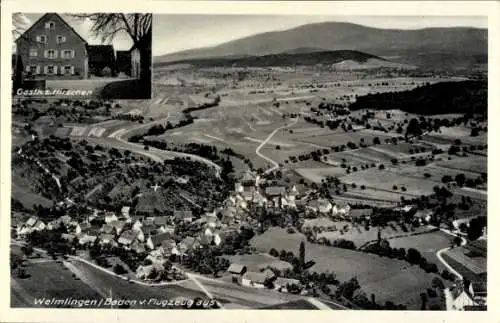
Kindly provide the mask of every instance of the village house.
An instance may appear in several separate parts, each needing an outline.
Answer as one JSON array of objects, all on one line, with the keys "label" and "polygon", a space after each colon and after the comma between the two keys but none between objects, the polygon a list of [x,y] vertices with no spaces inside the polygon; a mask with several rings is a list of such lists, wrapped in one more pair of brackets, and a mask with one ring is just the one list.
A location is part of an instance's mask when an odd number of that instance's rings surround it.
[{"label": "village house", "polygon": [[249,170],[244,174],[244,175],[241,180],[241,185],[246,187],[257,186],[257,184],[256,179],[257,179],[255,174]]},{"label": "village house", "polygon": [[244,191],[244,186],[240,183],[235,183],[235,186],[234,191],[237,193],[243,193]]},{"label": "village house", "polygon": [[415,219],[421,224],[425,224],[429,223],[432,217],[433,212],[431,211],[417,211],[414,216]]},{"label": "village house", "polygon": [[476,304],[484,305],[486,304],[487,294],[487,286],[486,282],[474,281],[476,282],[471,282],[469,286],[469,293]]},{"label": "village house", "polygon": [[232,280],[234,284],[235,283],[241,284],[241,279],[243,274],[244,275],[246,273],[247,269],[247,267],[243,265],[234,263],[232,263],[227,270],[232,276]]},{"label": "village house", "polygon": [[124,228],[126,223],[122,221],[118,220],[108,223],[115,229],[116,233],[116,235],[120,235]]},{"label": "village house", "polygon": [[121,213],[123,218],[128,219],[130,216],[130,206],[123,206],[121,209]]},{"label": "village house", "polygon": [[83,233],[88,231],[92,226],[89,222],[81,222],[77,224],[74,230],[74,233],[78,235],[78,234]]},{"label": "village house", "polygon": [[105,224],[101,227],[100,232],[103,234],[107,234],[114,235],[116,233],[116,229],[110,224]]},{"label": "village house", "polygon": [[454,310],[463,311],[466,306],[473,306],[477,305],[472,298],[463,287],[463,286],[460,282],[459,284],[451,287],[450,290],[452,302],[451,307]]},{"label": "village house", "polygon": [[61,222],[66,226],[68,226],[72,221],[72,220],[71,216],[67,215],[63,215],[65,216],[60,217]]},{"label": "village house", "polygon": [[64,233],[62,235],[61,233],[61,238],[66,241],[69,242],[73,242],[76,237],[74,234],[70,234]]},{"label": "village house", "polygon": [[179,243],[178,247],[180,254],[185,253],[189,250],[195,249],[200,247],[201,244],[200,243],[199,239],[194,237],[189,236],[185,238]]},{"label": "village house", "polygon": [[265,276],[267,281],[268,280],[272,280],[276,278],[276,276],[274,272],[270,269],[268,268],[266,268],[261,271]]},{"label": "village house", "polygon": [[54,230],[58,229],[63,226],[63,225],[60,219],[56,219],[47,223],[47,230]]},{"label": "village house", "polygon": [[265,288],[265,283],[268,281],[266,273],[258,272],[247,271],[246,273],[242,275],[241,282],[242,285],[244,286],[258,288]]},{"label": "village house", "polygon": [[104,219],[106,223],[110,223],[114,221],[118,221],[119,220],[115,213],[113,212],[106,212],[104,218]]},{"label": "village house", "polygon": [[58,13],[47,13],[39,19],[16,40],[16,51],[21,57],[25,67],[26,74],[33,77],[40,76],[62,79],[71,79],[73,78],[84,79],[88,77],[88,60],[87,43]]},{"label": "village house", "polygon": [[127,247],[131,246],[132,244],[136,239],[136,232],[132,230],[129,230],[125,231],[119,236],[118,243]]},{"label": "village house", "polygon": [[244,200],[248,202],[253,200],[254,196],[254,190],[247,190],[249,191],[244,191],[240,193],[240,195]]},{"label": "village house", "polygon": [[154,225],[145,225],[140,229],[139,229],[144,235],[145,236],[153,235],[157,233],[158,231],[156,226]]},{"label": "village house", "polygon": [[168,222],[168,217],[166,216],[158,216],[154,218],[153,222],[155,226],[162,228],[162,227],[165,228]]},{"label": "village house", "polygon": [[285,195],[286,193],[286,188],[281,186],[270,186],[265,188],[265,193],[268,198],[280,197]]},{"label": "village house", "polygon": [[142,243],[137,240],[135,241],[134,241],[130,247],[130,250],[134,251],[138,254],[141,254],[146,253],[146,250],[143,243]]},{"label": "village house", "polygon": [[192,212],[189,210],[175,210],[174,213],[174,217],[177,221],[184,222],[192,222],[193,218]]},{"label": "village house", "polygon": [[180,252],[175,241],[172,239],[166,239],[168,240],[163,240],[161,243],[161,247],[163,251],[163,255],[165,256],[176,255],[176,256],[180,255]]},{"label": "village house", "polygon": [[85,232],[82,232],[74,235],[78,238],[80,244],[83,245],[87,244],[88,245],[92,244],[97,240],[98,236],[98,232],[94,231],[89,231]]},{"label": "village house", "polygon": [[38,217],[34,216],[32,216],[18,227],[17,231],[18,235],[21,235],[26,234],[31,232],[33,227],[38,220]]},{"label": "village house", "polygon": [[116,245],[115,238],[116,237],[112,234],[104,233],[99,235],[99,244],[104,245]]},{"label": "village house", "polygon": [[333,215],[331,216],[338,216],[342,218],[346,216],[349,212],[350,211],[350,207],[347,203],[337,202],[336,205],[333,206],[331,214]]},{"label": "village house", "polygon": [[300,289],[302,289],[302,285],[299,280],[287,278],[279,277],[277,279],[273,281],[274,286],[275,290],[277,290],[284,293],[287,293],[289,288],[292,286],[296,286]]},{"label": "village house", "polygon": [[320,199],[316,199],[311,201],[307,203],[306,209],[312,212],[317,212],[325,214],[331,212],[333,206],[331,202],[325,199],[321,198]]},{"label": "village house", "polygon": [[136,241],[137,240],[141,242],[144,242],[145,238],[144,232],[143,232],[141,228],[137,229],[132,229],[132,231],[134,231],[136,237]]},{"label": "village house", "polygon": [[173,232],[163,232],[165,233],[160,233],[153,236],[151,236],[151,242],[154,248],[162,245],[163,241],[168,241],[173,240],[174,236]]}]

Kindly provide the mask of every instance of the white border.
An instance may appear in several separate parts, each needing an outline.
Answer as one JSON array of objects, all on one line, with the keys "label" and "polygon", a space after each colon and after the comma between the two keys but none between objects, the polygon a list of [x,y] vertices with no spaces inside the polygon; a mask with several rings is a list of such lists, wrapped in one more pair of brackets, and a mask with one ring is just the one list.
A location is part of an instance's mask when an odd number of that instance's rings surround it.
[{"label": "white border", "polygon": [[[143,310],[35,309],[10,309],[9,243],[10,227],[10,157],[11,137],[10,130],[11,82],[10,78],[11,62],[11,13],[16,12],[91,12],[102,11],[145,12],[178,14],[259,14],[351,16],[355,15],[386,16],[488,16],[489,62],[489,118],[494,121],[499,120],[499,75],[500,67],[499,34],[500,30],[499,17],[500,3],[496,1],[421,1],[361,1],[311,2],[295,1],[291,2],[237,1],[159,1],[129,0],[84,1],[24,0],[20,1],[4,0],[1,4],[1,90],[1,117],[0,142],[1,160],[0,169],[1,195],[0,204],[1,208],[0,259],[0,281],[2,285],[0,291],[0,322],[85,322],[106,321],[135,322],[149,320],[198,322],[198,321],[224,323],[229,322],[276,321],[292,322],[369,320],[372,322],[380,320],[384,322],[432,321],[439,322],[499,322],[499,312],[495,305],[500,305],[499,293],[496,287],[500,286],[499,273],[495,262],[499,257],[495,246],[499,245],[499,239],[495,232],[499,221],[498,204],[492,197],[497,196],[499,179],[498,171],[494,166],[500,163],[496,140],[490,141],[488,164],[489,176],[488,227],[489,233],[488,276],[488,312],[439,312],[331,311],[259,310],[258,312],[241,310],[219,311]],[[498,138],[499,133],[498,128],[489,126],[489,134],[490,138]]]}]

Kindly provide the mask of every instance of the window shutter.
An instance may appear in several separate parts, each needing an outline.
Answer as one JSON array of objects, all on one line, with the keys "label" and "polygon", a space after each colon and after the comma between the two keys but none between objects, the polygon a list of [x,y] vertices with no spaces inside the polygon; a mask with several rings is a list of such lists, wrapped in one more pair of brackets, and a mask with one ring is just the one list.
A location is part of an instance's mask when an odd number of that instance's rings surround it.
[{"label": "window shutter", "polygon": [[50,28],[50,24],[48,23],[49,22],[45,23],[45,29],[49,29]]},{"label": "window shutter", "polygon": [[48,74],[48,66],[44,66],[44,74]]},{"label": "window shutter", "polygon": [[58,51],[56,50],[54,50],[54,58],[58,58]]},{"label": "window shutter", "polygon": [[73,49],[71,52],[71,58],[74,58],[75,56],[75,52]]},{"label": "window shutter", "polygon": [[36,40],[37,42],[41,42],[41,37],[40,36],[36,36]]},{"label": "window shutter", "polygon": [[47,58],[48,56],[48,50],[44,50],[44,58]]},{"label": "window shutter", "polygon": [[64,50],[61,50],[60,52],[60,56],[61,58],[65,58],[64,54]]},{"label": "window shutter", "polygon": [[74,66],[71,66],[71,75],[74,75]]},{"label": "window shutter", "polygon": [[26,67],[26,72],[29,72],[30,71],[30,67],[28,64]]},{"label": "window shutter", "polygon": [[66,42],[66,36],[63,36],[62,41],[62,42]]},{"label": "window shutter", "polygon": [[54,69],[54,74],[57,74],[57,67],[55,64]]},{"label": "window shutter", "polygon": [[36,66],[36,73],[37,75],[40,74],[40,66]]}]

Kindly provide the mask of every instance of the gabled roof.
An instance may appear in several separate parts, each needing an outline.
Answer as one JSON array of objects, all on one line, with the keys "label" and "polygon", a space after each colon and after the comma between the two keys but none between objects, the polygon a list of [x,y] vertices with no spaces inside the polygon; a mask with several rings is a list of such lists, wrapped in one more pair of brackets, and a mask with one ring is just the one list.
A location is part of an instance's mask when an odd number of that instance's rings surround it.
[{"label": "gabled roof", "polygon": [[255,181],[256,178],[254,174],[253,174],[249,171],[247,171],[242,178],[241,181]]},{"label": "gabled roof", "polygon": [[268,279],[267,275],[264,273],[258,272],[254,272],[248,271],[250,272],[246,272],[243,276],[243,278],[247,279],[254,283],[257,283],[264,284]]},{"label": "gabled roof", "polygon": [[88,44],[86,40],[78,33],[74,30],[74,28],[65,21],[59,14],[55,13],[46,13],[37,20],[21,35],[16,39],[16,42],[20,39],[26,34],[31,31],[31,29],[41,21],[45,19],[47,15],[54,15],[60,19],[73,33],[77,35],[80,40],[86,44]]},{"label": "gabled roof", "polygon": [[159,217],[155,217],[154,222],[154,224],[158,226],[165,225],[168,221],[168,217],[166,216],[157,216]]},{"label": "gabled roof", "polygon": [[235,274],[243,274],[246,270],[246,266],[240,264],[232,263],[227,270],[229,272]]},{"label": "gabled roof", "polygon": [[175,236],[170,232],[163,232],[165,233],[160,233],[153,236],[151,238],[153,245],[156,246],[161,245],[163,241],[168,240],[173,240],[171,239]]},{"label": "gabled roof", "polygon": [[191,218],[192,216],[192,212],[188,210],[175,210],[174,213],[174,217],[179,220],[182,220],[187,218]]},{"label": "gabled roof", "polygon": [[109,234],[113,232],[114,228],[115,227],[109,224],[106,224],[101,227],[101,232]]}]

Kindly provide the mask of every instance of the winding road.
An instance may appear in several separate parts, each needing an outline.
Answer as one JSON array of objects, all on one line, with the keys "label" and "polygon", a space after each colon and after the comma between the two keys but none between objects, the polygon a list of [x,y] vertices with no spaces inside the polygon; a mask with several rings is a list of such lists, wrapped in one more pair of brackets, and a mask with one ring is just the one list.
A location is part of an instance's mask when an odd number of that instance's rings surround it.
[{"label": "winding road", "polygon": [[280,166],[277,162],[270,158],[260,153],[260,151],[271,139],[277,132],[281,130],[289,127],[294,125],[298,122],[299,118],[295,118],[294,121],[286,125],[277,128],[272,132],[271,132],[265,140],[256,148],[255,153],[260,157],[273,164],[273,167],[272,167],[265,171],[265,173],[268,173],[278,168]]},{"label": "winding road", "polygon": [[[436,255],[437,257],[444,266],[453,274],[461,280],[463,280],[463,276],[459,273],[451,266],[446,262],[442,256],[442,252],[443,253],[451,249],[451,247],[447,247],[437,251]],[[447,234],[452,236],[459,237],[462,239],[462,246],[466,244],[468,241],[464,238],[448,230],[440,228],[441,231]]]},{"label": "winding road", "polygon": [[145,150],[143,145],[127,141],[125,136],[130,133],[137,130],[148,127],[168,119],[168,115],[167,117],[151,122],[117,130],[112,133],[106,138],[89,137],[86,140],[105,146],[110,146],[118,149],[127,150],[147,157],[157,162],[162,162],[166,159],[184,158],[203,163],[216,169],[216,177],[220,178],[222,167],[210,160],[200,156],[192,154],[179,152],[168,150],[163,150],[151,147],[147,150]]}]

